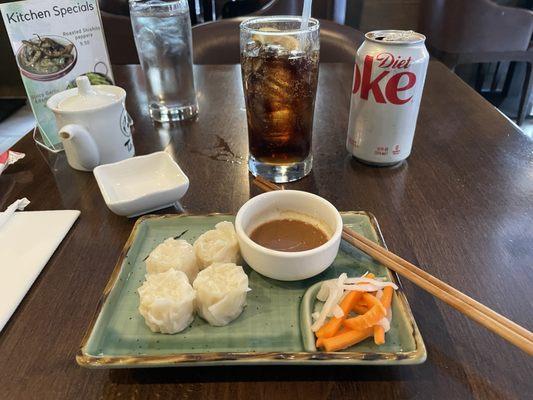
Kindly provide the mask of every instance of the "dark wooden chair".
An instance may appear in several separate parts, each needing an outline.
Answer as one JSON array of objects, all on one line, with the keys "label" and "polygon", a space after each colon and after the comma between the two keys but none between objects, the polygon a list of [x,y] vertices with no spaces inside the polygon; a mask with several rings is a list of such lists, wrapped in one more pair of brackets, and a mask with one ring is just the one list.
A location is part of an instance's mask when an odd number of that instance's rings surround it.
[{"label": "dark wooden chair", "polygon": [[[527,66],[519,105],[517,123],[522,124],[531,107],[530,97],[532,86],[533,47],[531,41],[533,30],[533,12],[524,9],[501,6],[494,3],[489,0],[423,0],[421,4],[420,23],[420,31],[427,36],[427,45],[430,53],[441,60],[453,71],[458,64],[505,62],[525,62]],[[511,75],[515,64],[511,64]],[[507,79],[507,87],[511,81]]]},{"label": "dark wooden chair", "polygon": [[269,10],[281,0],[260,1],[254,0],[235,0],[233,1],[228,1],[222,6],[221,13],[221,18],[223,19],[241,17],[239,16],[249,15],[253,13],[256,15],[260,15]]},{"label": "dark wooden chair", "polygon": [[117,65],[134,64],[139,64],[139,60],[134,40],[130,17],[129,16],[114,14],[105,11],[101,11],[101,17],[111,64]]},{"label": "dark wooden chair", "polygon": [[[245,18],[226,19],[202,24],[194,26],[192,30],[193,36],[194,64],[238,64],[240,60],[239,29],[239,25]],[[320,20],[320,62],[354,63],[356,49],[364,39],[363,35],[355,29],[326,20]]]},{"label": "dark wooden chair", "polygon": [[[304,0],[227,0],[222,9],[221,18],[233,18],[248,15],[301,15],[303,7]],[[314,0],[312,4],[312,14],[315,18],[326,19],[333,19],[333,12],[335,0]]]},{"label": "dark wooden chair", "polygon": [[0,98],[23,98],[27,96],[21,79],[20,74],[7,32],[3,23],[4,22],[0,22],[0,54],[2,54],[2,61],[0,64]]},{"label": "dark wooden chair", "polygon": [[128,0],[99,0],[99,4],[102,22],[111,64],[117,65],[134,64],[139,64],[139,61],[135,45],[129,12],[129,7]]}]

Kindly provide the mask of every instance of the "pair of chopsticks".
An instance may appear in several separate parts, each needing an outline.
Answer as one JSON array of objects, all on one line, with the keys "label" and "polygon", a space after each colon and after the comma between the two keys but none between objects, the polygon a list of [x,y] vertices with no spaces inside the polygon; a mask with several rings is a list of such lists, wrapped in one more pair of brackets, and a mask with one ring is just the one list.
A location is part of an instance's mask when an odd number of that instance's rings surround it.
[{"label": "pair of chopsticks", "polygon": [[[434,296],[508,341],[521,349],[530,355],[533,355],[533,333],[473,299],[449,285],[368,239],[344,225],[342,235],[343,239],[365,253]],[[256,186],[264,191],[283,190],[280,187],[260,177],[256,177],[253,182]]]}]

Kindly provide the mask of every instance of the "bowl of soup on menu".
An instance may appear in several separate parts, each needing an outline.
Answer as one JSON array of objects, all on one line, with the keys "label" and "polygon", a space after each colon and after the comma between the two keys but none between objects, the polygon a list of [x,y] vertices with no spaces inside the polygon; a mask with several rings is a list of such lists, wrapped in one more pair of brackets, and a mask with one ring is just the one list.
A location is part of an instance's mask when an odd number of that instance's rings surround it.
[{"label": "bowl of soup on menu", "polygon": [[264,193],[251,199],[242,206],[236,215],[235,226],[242,256],[248,265],[260,274],[278,280],[291,281],[309,278],[322,272],[332,264],[338,252],[342,230],[342,219],[336,208],[329,202],[319,196],[307,192],[291,190],[282,190]]}]

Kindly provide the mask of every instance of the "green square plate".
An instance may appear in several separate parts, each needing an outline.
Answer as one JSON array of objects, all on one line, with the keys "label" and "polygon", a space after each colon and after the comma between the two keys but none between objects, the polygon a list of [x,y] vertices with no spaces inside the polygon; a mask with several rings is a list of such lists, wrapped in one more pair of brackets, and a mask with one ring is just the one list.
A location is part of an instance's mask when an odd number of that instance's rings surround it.
[{"label": "green square plate", "polygon": [[[314,306],[313,293],[305,296],[309,304],[301,303],[307,290],[316,291],[318,282],[336,277],[344,271],[350,276],[360,276],[367,270],[378,276],[385,276],[398,283],[396,275],[343,240],[339,253],[332,266],[316,277],[296,282],[285,282],[269,279],[244,266],[252,290],[247,297],[247,306],[241,316],[226,327],[212,327],[197,316],[191,326],[178,334],[168,335],[150,332],[138,310],[139,300],[137,290],[144,280],[145,271],[144,258],[164,239],[185,232],[182,238],[192,243],[201,234],[223,220],[234,221],[234,216],[217,214],[205,216],[174,215],[142,217],[137,221],[105,289],[94,318],[83,340],[76,358],[81,366],[99,368],[165,367],[187,365],[298,364],[316,365],[339,364],[390,365],[423,363],[426,357],[425,347],[401,287],[393,297],[393,322],[385,345],[377,346],[369,339],[341,352],[316,352],[306,329],[308,316],[301,317],[302,310],[306,315]],[[374,241],[384,245],[375,217],[364,212],[345,212],[341,215],[346,225]]]}]

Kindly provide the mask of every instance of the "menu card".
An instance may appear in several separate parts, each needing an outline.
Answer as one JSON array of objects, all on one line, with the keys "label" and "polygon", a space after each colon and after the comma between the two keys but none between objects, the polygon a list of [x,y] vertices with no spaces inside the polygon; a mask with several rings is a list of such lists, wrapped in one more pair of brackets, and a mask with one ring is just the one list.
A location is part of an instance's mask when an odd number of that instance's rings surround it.
[{"label": "menu card", "polygon": [[0,4],[0,9],[30,103],[45,144],[52,149],[61,149],[53,112],[46,107],[47,100],[56,93],[75,86],[75,78],[81,75],[87,75],[93,84],[113,84],[113,78],[100,17],[97,0],[27,0],[10,3]]}]

